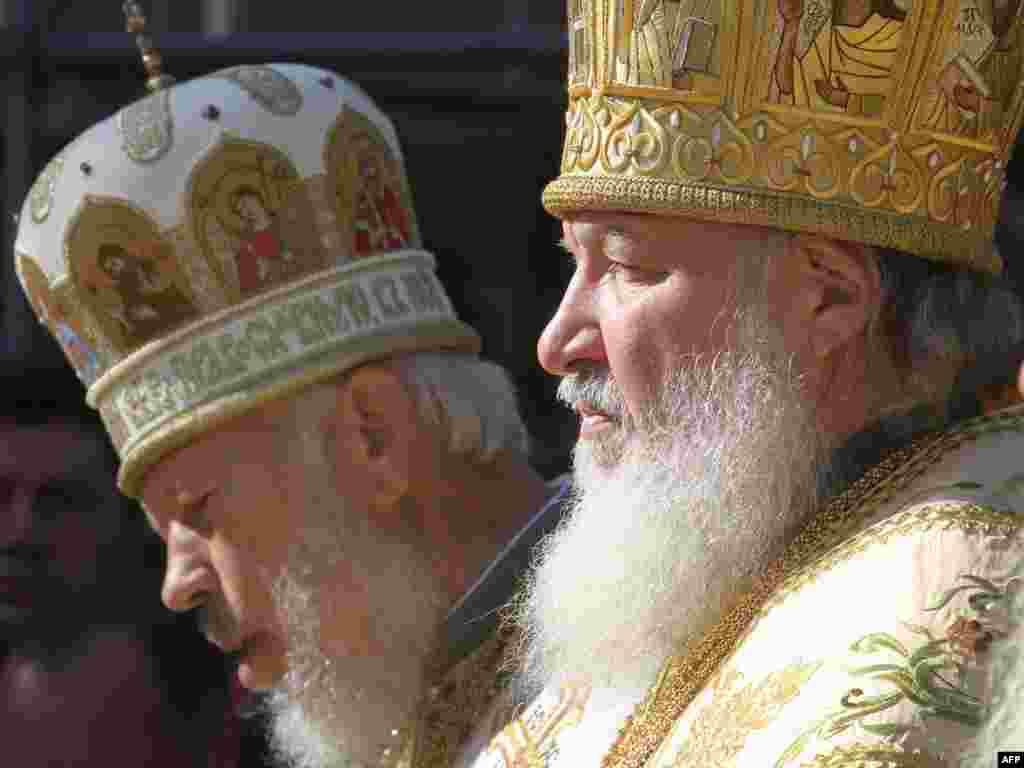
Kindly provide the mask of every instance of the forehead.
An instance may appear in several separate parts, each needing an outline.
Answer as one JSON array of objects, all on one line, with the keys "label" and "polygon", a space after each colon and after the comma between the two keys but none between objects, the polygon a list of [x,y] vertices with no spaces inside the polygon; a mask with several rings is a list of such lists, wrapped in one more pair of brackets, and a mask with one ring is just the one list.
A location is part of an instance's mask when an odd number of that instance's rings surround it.
[{"label": "forehead", "polygon": [[[113,491],[113,469],[110,452],[100,436],[85,429],[78,429],[70,425],[20,426],[0,423],[0,476],[17,478],[30,482],[42,484],[58,478],[81,477],[95,484],[108,483]],[[98,472],[102,468],[109,471]]]},{"label": "forehead", "polygon": [[665,216],[650,214],[615,212],[586,212],[562,219],[563,229],[569,237],[585,247],[597,246],[612,235],[649,247],[672,246],[684,253],[695,249],[678,249],[683,244],[712,243],[737,245],[758,242],[774,235],[776,230],[750,225],[711,222],[679,216]]},{"label": "forehead", "polygon": [[181,490],[196,490],[188,487],[196,482],[208,485],[224,481],[235,474],[267,467],[281,458],[279,451],[286,428],[272,408],[264,408],[243,415],[206,432],[162,459],[147,473],[143,483],[142,496],[148,506],[158,502],[161,496]]}]

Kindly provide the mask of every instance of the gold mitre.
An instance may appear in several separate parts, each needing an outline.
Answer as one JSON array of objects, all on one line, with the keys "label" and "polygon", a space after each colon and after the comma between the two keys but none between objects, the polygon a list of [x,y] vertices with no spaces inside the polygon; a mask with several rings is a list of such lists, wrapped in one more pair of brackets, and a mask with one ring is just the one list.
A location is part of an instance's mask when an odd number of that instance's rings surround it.
[{"label": "gold mitre", "polygon": [[400,148],[392,123],[358,87],[333,73],[301,65],[238,66],[152,93],[77,137],[45,167],[23,205],[15,247],[17,272],[34,311],[53,333],[88,390],[87,401],[99,411],[123,461],[119,482],[126,494],[137,494],[144,470],[167,453],[236,414],[367,361],[422,350],[479,351],[478,335],[458,319],[435,273],[435,260],[422,247]]},{"label": "gold mitre", "polygon": [[1021,76],[1024,64],[1020,0],[634,0],[569,0],[569,103],[561,175],[544,190],[544,206],[557,217],[584,210],[634,211],[776,227],[893,248],[982,271],[999,272],[1002,264],[991,243],[1005,184],[1006,163],[1020,125],[1024,98]]}]

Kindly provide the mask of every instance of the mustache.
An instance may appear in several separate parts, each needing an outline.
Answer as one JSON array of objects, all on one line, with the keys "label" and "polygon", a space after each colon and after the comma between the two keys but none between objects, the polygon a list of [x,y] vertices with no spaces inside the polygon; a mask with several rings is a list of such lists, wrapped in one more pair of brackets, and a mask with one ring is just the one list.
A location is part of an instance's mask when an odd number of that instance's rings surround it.
[{"label": "mustache", "polygon": [[556,392],[557,399],[571,408],[581,403],[594,410],[599,411],[617,420],[621,420],[626,415],[626,407],[623,395],[609,372],[594,368],[587,368],[566,376],[561,379]]}]

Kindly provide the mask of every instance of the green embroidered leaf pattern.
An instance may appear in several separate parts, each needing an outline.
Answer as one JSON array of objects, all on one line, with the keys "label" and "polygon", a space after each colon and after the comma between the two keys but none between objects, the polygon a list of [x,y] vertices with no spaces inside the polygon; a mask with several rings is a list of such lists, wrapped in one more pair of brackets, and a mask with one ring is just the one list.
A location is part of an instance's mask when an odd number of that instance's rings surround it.
[{"label": "green embroidered leaf pattern", "polygon": [[968,590],[975,587],[969,586],[961,586],[949,589],[944,592],[937,602],[932,605],[927,606],[924,610],[929,611],[936,611],[941,609],[947,605],[957,594]]},{"label": "green embroidered leaf pattern", "polygon": [[909,655],[905,647],[894,637],[887,633],[873,633],[863,637],[851,644],[850,649],[855,653],[871,654],[887,648],[894,651],[900,655],[905,657]]},{"label": "green embroidered leaf pattern", "polygon": [[[866,732],[884,738],[900,736],[912,730],[913,726],[902,723],[866,722],[866,718],[888,710],[906,700],[917,706],[919,716],[940,719],[973,727],[981,726],[986,714],[985,703],[951,680],[959,678],[964,656],[982,649],[990,638],[983,623],[961,616],[949,626],[944,637],[935,637],[929,628],[916,624],[904,623],[905,628],[923,640],[911,650],[889,633],[870,633],[852,642],[850,652],[860,655],[888,654],[897,658],[890,661],[878,660],[846,668],[852,677],[885,684],[888,689],[874,695],[866,695],[862,688],[852,688],[840,697],[839,705],[798,735],[775,763],[775,768],[780,768],[801,754],[813,738],[830,739],[857,725]],[[1011,598],[1018,587],[1012,578],[1002,585],[974,574],[961,574],[962,583],[942,592],[925,610],[936,611],[947,606],[959,594],[970,593],[966,602],[981,615],[993,604]],[[961,483],[960,487],[975,487],[979,484]],[[948,679],[943,673],[958,673]]]},{"label": "green embroidered leaf pattern", "polygon": [[947,487],[958,490],[979,490],[984,488],[984,485],[980,483],[971,481],[960,481]]},{"label": "green embroidered leaf pattern", "polygon": [[909,732],[912,730],[912,726],[898,723],[883,723],[877,724],[865,723],[861,725],[865,731],[884,738],[897,737]]}]

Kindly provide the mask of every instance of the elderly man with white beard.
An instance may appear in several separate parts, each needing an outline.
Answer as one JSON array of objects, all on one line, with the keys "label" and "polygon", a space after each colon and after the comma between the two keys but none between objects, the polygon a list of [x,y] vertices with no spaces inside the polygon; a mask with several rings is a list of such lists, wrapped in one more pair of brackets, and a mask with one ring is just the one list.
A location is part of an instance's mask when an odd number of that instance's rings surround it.
[{"label": "elderly man with white beard", "polygon": [[[510,613],[523,632],[518,713],[473,766],[675,766],[992,766],[996,749],[1024,749],[1020,739],[1022,537],[1024,410],[978,396],[974,371],[1005,360],[1024,335],[1024,313],[992,242],[1006,161],[1023,112],[1018,10],[973,24],[927,0],[893,19],[871,12],[843,32],[846,46],[860,35],[872,45],[830,56],[811,46],[816,65],[838,68],[825,82],[851,87],[841,109],[802,86],[781,103],[772,97],[773,62],[797,54],[782,28],[804,11],[752,0],[700,4],[597,0],[570,3],[569,108],[561,174],[543,193],[546,209],[561,220],[573,275],[537,349],[544,368],[562,378],[559,394],[581,417],[572,511],[541,547],[529,583]],[[928,111],[954,60],[963,74],[955,86],[983,98],[986,115],[1000,115],[994,130],[967,114],[939,116]],[[997,70],[973,68],[978,40],[1001,36],[1014,29]],[[671,65],[686,77],[658,80],[651,60]],[[842,67],[861,67],[861,79],[838,76]],[[657,34],[633,35],[649,19]]]},{"label": "elderly man with white beard", "polygon": [[[527,463],[527,439],[509,378],[501,368],[478,357],[480,337],[457,317],[421,243],[398,140],[391,122],[359,88],[330,72],[290,63],[235,67],[175,85],[160,70],[160,58],[146,37],[139,37],[153,93],[83,133],[47,165],[24,203],[15,248],[17,274],[36,314],[56,337],[102,416],[122,462],[117,483],[125,494],[139,499],[168,550],[162,599],[175,611],[196,611],[208,639],[237,658],[240,683],[269,693],[274,747],[287,764],[305,768],[345,765],[444,766],[496,700],[509,633],[497,631],[497,610],[511,594],[533,543],[557,515],[562,483],[545,484]],[[364,170],[375,168],[374,194],[387,199],[404,226],[383,251],[371,250],[360,233],[369,225]],[[235,205],[240,194],[260,197],[274,226],[255,232]],[[129,293],[102,269],[102,254],[116,250],[139,278]],[[130,31],[141,32],[145,21],[137,4],[126,4]]]}]

